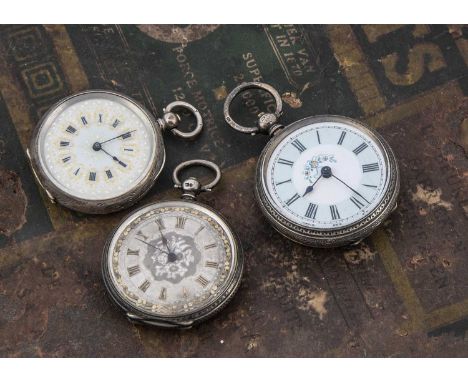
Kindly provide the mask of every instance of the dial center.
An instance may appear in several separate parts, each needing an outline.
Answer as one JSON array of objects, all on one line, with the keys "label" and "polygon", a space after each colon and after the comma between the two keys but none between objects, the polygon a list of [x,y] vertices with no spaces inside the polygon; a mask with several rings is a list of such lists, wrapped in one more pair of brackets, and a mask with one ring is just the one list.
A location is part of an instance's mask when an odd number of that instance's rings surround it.
[{"label": "dial center", "polygon": [[330,178],[332,175],[332,171],[331,167],[327,166],[325,166],[321,168],[321,175],[325,178]]},{"label": "dial center", "polygon": [[172,252],[169,253],[168,253],[167,257],[167,261],[169,262],[173,262],[177,261],[178,257],[177,254],[176,254]]},{"label": "dial center", "polygon": [[98,151],[101,150],[102,146],[101,143],[97,142],[95,142],[92,147],[94,151]]}]

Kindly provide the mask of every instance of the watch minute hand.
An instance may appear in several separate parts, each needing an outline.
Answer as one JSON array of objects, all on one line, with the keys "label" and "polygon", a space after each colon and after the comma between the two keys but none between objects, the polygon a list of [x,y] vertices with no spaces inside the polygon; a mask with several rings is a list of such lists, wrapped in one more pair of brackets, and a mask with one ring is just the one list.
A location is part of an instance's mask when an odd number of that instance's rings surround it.
[{"label": "watch minute hand", "polygon": [[339,181],[351,190],[356,194],[359,196],[368,203],[370,204],[370,202],[363,196],[358,192],[351,187],[343,181],[337,177],[333,174],[332,173],[332,177],[333,177]]},{"label": "watch minute hand", "polygon": [[131,134],[131,133],[136,131],[136,129],[134,130],[132,130],[124,133],[112,138],[102,142],[99,142],[101,145],[108,142],[119,138],[127,134]]},{"label": "watch minute hand", "polygon": [[137,240],[145,244],[162,252],[168,254],[167,252],[162,250],[159,248],[145,241],[138,238],[134,238]]}]

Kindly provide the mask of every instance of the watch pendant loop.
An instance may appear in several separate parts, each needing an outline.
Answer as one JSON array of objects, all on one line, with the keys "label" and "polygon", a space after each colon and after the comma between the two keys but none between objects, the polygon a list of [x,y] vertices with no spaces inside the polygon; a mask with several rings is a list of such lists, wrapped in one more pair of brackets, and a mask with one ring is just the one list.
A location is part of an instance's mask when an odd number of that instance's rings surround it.
[{"label": "watch pendant loop", "polygon": [[[277,122],[282,113],[282,102],[280,94],[269,84],[257,82],[245,82],[233,89],[228,95],[225,101],[223,111],[226,122],[234,129],[243,133],[255,135],[255,134],[260,133],[272,135],[282,126]],[[241,125],[234,121],[230,114],[230,107],[234,99],[241,93],[249,89],[260,89],[265,91],[275,98],[276,108],[274,113],[260,113],[258,117],[257,126],[255,127],[246,127]]]},{"label": "watch pendant loop", "polygon": [[[193,139],[197,137],[201,132],[203,127],[203,122],[202,117],[199,111],[192,105],[186,102],[182,101],[174,101],[167,105],[163,111],[164,113],[163,117],[157,120],[159,124],[163,130],[170,130],[174,135],[184,139]],[[177,128],[181,120],[180,115],[172,111],[177,108],[182,108],[186,109],[192,113],[196,119],[196,126],[192,131],[188,132],[183,132]]]},{"label": "watch pendant loop", "polygon": [[[217,185],[220,180],[221,176],[221,172],[219,167],[214,163],[210,161],[198,159],[194,159],[180,163],[173,171],[173,177],[174,187],[183,189],[183,193],[182,197],[185,197],[193,199],[201,192],[210,191]],[[214,171],[216,177],[211,182],[203,186],[196,177],[190,177],[182,181],[180,180],[179,175],[180,171],[189,167],[193,167],[194,166],[202,166],[210,169]]]}]

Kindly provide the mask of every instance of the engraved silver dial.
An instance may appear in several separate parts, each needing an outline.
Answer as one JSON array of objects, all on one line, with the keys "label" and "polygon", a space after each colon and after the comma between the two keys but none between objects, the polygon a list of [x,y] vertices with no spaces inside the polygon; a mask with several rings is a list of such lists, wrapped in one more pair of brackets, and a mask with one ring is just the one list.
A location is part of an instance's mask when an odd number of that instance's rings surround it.
[{"label": "engraved silver dial", "polygon": [[122,222],[110,241],[104,255],[104,277],[115,301],[127,310],[154,320],[183,321],[192,321],[196,316],[209,315],[229,299],[239,282],[242,264],[236,240],[232,232],[222,218],[207,207],[194,202],[174,201],[151,204],[132,214]]}]

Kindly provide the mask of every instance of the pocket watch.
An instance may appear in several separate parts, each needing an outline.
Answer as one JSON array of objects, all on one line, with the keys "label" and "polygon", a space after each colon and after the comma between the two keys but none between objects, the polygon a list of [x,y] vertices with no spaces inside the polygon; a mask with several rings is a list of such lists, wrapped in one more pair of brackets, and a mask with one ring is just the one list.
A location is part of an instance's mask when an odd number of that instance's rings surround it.
[{"label": "pocket watch", "polygon": [[[178,137],[189,139],[196,137],[202,131],[202,119],[198,110],[186,102],[174,101],[165,108],[163,117],[155,120],[145,108],[129,97],[115,92],[102,90],[91,90],[75,94],[60,101],[51,108],[39,122],[33,134],[28,154],[35,177],[50,199],[71,209],[87,213],[99,214],[111,212],[125,208],[139,200],[154,184],[165,163],[165,153],[162,135],[162,130],[169,130]],[[191,132],[184,132],[176,129],[181,119],[174,111],[177,107],[189,110],[197,119],[196,127]]]},{"label": "pocket watch", "polygon": [[[229,125],[240,132],[252,134],[269,134],[271,138],[259,157],[256,173],[255,195],[262,211],[274,228],[289,239],[310,247],[335,247],[359,242],[377,228],[396,206],[400,180],[396,157],[387,142],[379,134],[362,123],[347,117],[332,115],[311,116],[292,123],[285,127],[277,122],[282,112],[282,101],[277,91],[268,84],[249,82],[237,86],[228,96],[224,105],[224,116]],[[256,127],[245,127],[235,122],[230,115],[230,105],[236,96],[247,89],[261,89],[271,94],[276,104],[275,113],[261,113]]]},{"label": "pocket watch", "polygon": [[[182,189],[182,198],[178,200],[161,201],[144,206],[125,217],[110,236],[104,250],[102,264],[104,283],[113,301],[126,312],[129,321],[164,327],[174,327],[187,328],[209,318],[224,308],[234,295],[240,285],[244,261],[241,246],[236,236],[224,218],[210,207],[196,201],[196,197],[200,192],[209,191],[219,182],[221,175],[219,168],[216,164],[203,160],[191,160],[180,164],[174,169],[173,178],[176,187]],[[193,166],[206,166],[217,174],[211,183],[203,185],[193,176],[181,182],[178,175],[181,170]]]}]

